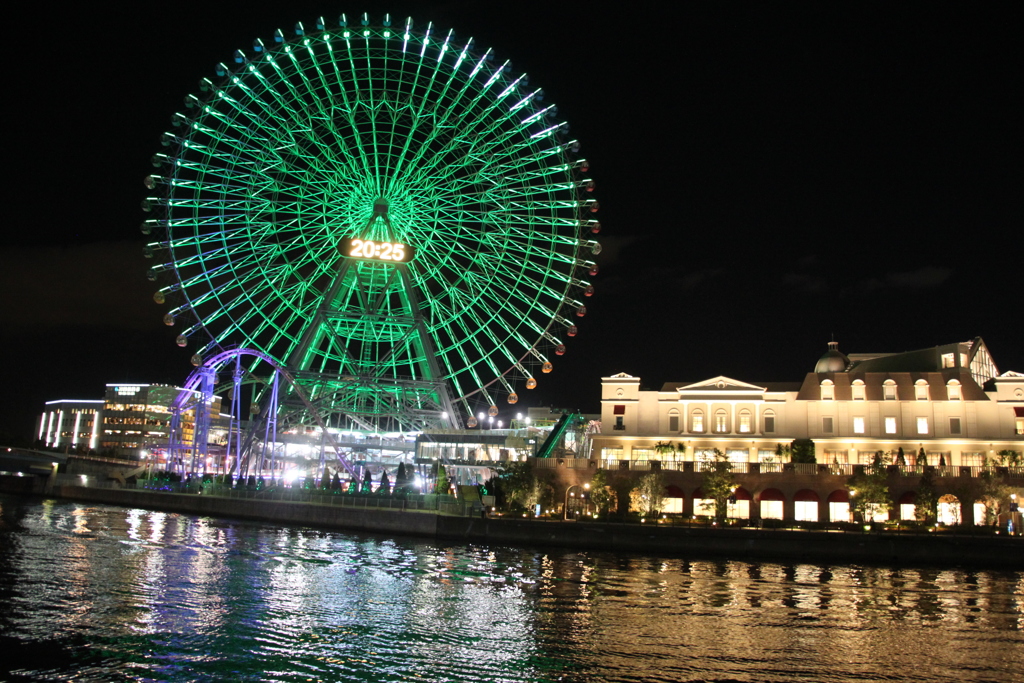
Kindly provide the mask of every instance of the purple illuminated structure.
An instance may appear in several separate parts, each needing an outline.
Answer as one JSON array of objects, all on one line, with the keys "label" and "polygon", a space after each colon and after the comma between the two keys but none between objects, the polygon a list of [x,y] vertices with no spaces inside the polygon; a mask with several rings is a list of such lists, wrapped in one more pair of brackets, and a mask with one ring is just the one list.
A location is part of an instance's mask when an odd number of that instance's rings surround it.
[{"label": "purple illuminated structure", "polygon": [[[208,452],[208,438],[218,373],[228,367],[232,368],[232,389],[228,438],[225,457],[235,456],[238,477],[247,477],[251,470],[258,476],[266,466],[275,467],[273,445],[277,439],[277,419],[280,388],[283,380],[292,396],[300,400],[322,431],[325,442],[334,450],[338,464],[354,478],[358,478],[357,471],[342,454],[340,448],[317,410],[312,405],[303,388],[297,384],[291,374],[268,355],[258,350],[239,348],[223,351],[204,360],[193,371],[170,407],[172,416],[168,448],[168,461],[183,477],[203,471]],[[265,403],[264,409],[251,411],[260,415],[262,419],[253,416],[243,434],[241,390],[244,383],[258,383],[263,385],[262,399]],[[189,444],[183,436],[182,415],[193,409],[195,417],[194,435]],[[270,377],[257,377],[251,370],[261,362],[270,366]],[[254,362],[243,366],[242,356],[250,356]],[[320,461],[320,472],[325,464],[322,449]],[[271,445],[268,463],[267,445]]]}]

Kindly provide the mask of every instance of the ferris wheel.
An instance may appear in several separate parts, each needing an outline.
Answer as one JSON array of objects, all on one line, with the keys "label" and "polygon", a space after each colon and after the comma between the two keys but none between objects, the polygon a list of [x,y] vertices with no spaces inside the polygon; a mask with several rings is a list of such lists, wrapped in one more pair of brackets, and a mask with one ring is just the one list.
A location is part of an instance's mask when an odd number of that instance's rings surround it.
[{"label": "ferris wheel", "polygon": [[522,390],[537,387],[537,376],[553,371],[552,356],[563,354],[594,287],[585,278],[597,274],[598,224],[587,162],[542,90],[487,51],[427,24],[347,21],[343,14],[335,26],[320,19],[312,31],[299,22],[288,36],[278,29],[269,45],[260,40],[200,82],[198,95],[188,95],[152,164],[160,170],[147,177],[143,233],[154,236],[144,253],[155,261],[148,276],[161,284],[153,299],[169,306],[163,322],[181,328],[177,344],[195,348],[194,363],[227,347],[253,348],[287,366],[318,408],[354,427],[395,430],[476,423],[476,410],[496,412],[499,399],[515,404]]}]

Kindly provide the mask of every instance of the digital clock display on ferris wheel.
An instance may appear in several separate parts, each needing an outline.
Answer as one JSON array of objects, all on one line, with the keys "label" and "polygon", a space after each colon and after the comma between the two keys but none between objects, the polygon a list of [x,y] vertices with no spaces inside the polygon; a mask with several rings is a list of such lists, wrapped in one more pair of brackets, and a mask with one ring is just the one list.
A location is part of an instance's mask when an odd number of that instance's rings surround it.
[{"label": "digital clock display on ferris wheel", "polygon": [[343,238],[339,244],[339,250],[343,256],[351,258],[367,259],[384,262],[399,263],[406,263],[413,259],[416,250],[411,246],[401,243],[369,240],[357,238]]}]

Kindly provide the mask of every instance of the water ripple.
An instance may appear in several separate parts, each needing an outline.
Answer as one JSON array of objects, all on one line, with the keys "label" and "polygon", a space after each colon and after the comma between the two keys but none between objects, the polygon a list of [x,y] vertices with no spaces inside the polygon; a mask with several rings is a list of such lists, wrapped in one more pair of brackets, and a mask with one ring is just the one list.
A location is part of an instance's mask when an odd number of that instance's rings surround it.
[{"label": "water ripple", "polygon": [[1024,656],[1024,573],[658,558],[575,552],[547,552],[477,545],[461,546],[108,507],[0,497],[0,646],[9,680],[98,681],[498,681],[510,683],[666,681],[1017,681]]}]

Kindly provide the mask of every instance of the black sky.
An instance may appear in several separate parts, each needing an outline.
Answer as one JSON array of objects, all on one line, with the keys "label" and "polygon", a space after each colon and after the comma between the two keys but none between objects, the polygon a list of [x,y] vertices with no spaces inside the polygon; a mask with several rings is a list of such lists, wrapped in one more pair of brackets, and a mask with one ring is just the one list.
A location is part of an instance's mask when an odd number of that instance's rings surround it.
[{"label": "black sky", "polygon": [[184,96],[237,48],[323,14],[331,23],[340,11],[434,22],[497,52],[543,87],[584,145],[602,208],[602,267],[586,319],[553,373],[523,403],[597,409],[600,376],[622,371],[641,377],[645,387],[724,374],[748,381],[799,380],[834,336],[846,352],[907,350],[983,336],[1001,369],[1024,370],[1021,331],[1022,216],[1019,127],[1020,47],[1012,10],[966,3],[684,3],[666,11],[660,3],[596,4],[535,2],[364,3],[359,5],[299,1],[288,3],[138,3],[114,13],[83,3],[67,11],[43,4],[8,15],[6,224],[0,249],[0,336],[9,380],[0,405],[0,434],[25,437],[45,399],[98,398],[106,381],[182,382],[192,368],[152,300],[138,227],[150,157]]}]

